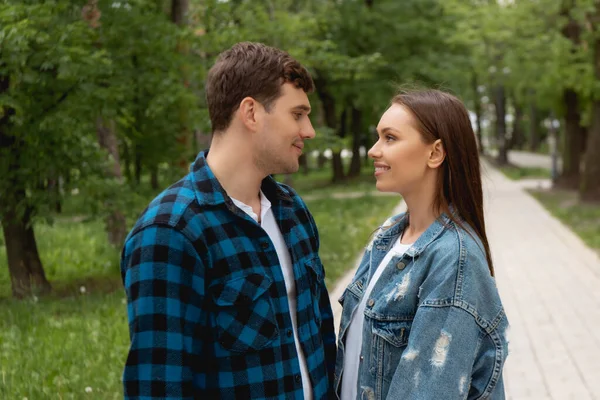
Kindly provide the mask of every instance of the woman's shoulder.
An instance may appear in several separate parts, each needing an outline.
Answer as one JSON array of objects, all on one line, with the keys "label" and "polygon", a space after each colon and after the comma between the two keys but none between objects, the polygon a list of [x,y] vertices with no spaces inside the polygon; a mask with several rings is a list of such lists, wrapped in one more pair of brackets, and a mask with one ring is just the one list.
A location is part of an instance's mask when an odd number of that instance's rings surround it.
[{"label": "woman's shoulder", "polygon": [[432,280],[443,280],[450,281],[443,285],[453,292],[447,294],[452,297],[454,304],[466,308],[479,317],[489,321],[495,319],[499,313],[503,313],[503,308],[500,299],[495,279],[491,274],[484,247],[481,241],[475,233],[467,227],[465,228],[452,224],[436,241],[432,242],[428,249],[430,266],[429,274],[437,277]]}]

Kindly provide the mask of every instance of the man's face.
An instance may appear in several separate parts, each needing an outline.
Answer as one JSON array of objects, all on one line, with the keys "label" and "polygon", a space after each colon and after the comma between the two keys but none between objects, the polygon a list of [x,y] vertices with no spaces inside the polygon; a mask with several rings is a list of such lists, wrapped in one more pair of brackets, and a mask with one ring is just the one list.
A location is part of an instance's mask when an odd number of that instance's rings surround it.
[{"label": "man's face", "polygon": [[304,140],[314,138],[315,132],[308,115],[311,109],[307,95],[302,89],[296,88],[292,83],[284,83],[281,88],[281,96],[273,103],[269,112],[264,111],[260,130],[256,134],[254,158],[256,166],[267,174],[293,173],[299,169],[298,159],[302,153],[304,145]]}]

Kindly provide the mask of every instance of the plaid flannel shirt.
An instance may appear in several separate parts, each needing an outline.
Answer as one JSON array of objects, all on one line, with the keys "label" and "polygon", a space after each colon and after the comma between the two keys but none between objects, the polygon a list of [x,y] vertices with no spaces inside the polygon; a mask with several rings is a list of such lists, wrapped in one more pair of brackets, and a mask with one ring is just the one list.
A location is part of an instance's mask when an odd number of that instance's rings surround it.
[{"label": "plaid flannel shirt", "polygon": [[[264,230],[244,212],[234,205],[206,163],[205,153],[200,153],[189,174],[159,195],[143,213],[126,239],[121,261],[121,271],[126,292],[131,344],[123,376],[125,399],[304,399],[301,378],[283,273],[273,244]],[[291,255],[297,293],[297,319],[299,340],[307,362],[315,400],[333,397],[332,384],[336,352],[332,313],[324,280],[324,270],[318,254],[319,241],[316,225],[305,204],[292,189],[267,177],[262,184],[262,190],[272,203],[273,211]]]}]

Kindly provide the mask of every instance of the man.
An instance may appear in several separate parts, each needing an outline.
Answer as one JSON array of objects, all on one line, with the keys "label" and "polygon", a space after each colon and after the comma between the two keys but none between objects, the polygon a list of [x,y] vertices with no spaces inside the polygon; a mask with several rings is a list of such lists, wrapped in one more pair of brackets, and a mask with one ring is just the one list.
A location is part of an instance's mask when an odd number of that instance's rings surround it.
[{"label": "man", "polygon": [[210,150],[199,154],[189,174],[159,195],[143,213],[126,240],[121,262],[122,274],[127,295],[131,345],[123,377],[126,398],[213,399],[321,399],[331,396],[336,349],[331,308],[324,282],[324,271],[318,255],[319,240],[315,222],[301,198],[289,187],[276,182],[268,175],[297,172],[305,140],[313,138],[315,133],[308,116],[310,108],[307,92],[313,91],[313,82],[307,70],[285,52],[257,43],[240,43],[221,54],[208,74],[206,93],[213,134]]}]

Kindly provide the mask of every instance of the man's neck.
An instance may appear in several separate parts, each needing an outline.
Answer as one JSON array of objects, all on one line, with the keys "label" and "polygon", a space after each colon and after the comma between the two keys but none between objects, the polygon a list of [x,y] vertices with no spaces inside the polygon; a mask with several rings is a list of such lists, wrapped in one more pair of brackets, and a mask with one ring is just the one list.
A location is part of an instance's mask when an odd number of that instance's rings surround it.
[{"label": "man's neck", "polygon": [[249,205],[254,209],[257,204],[260,210],[260,189],[262,180],[267,176],[257,169],[252,159],[251,153],[243,149],[248,147],[241,145],[233,146],[226,142],[213,143],[206,158],[207,163],[217,179],[229,196]]}]

